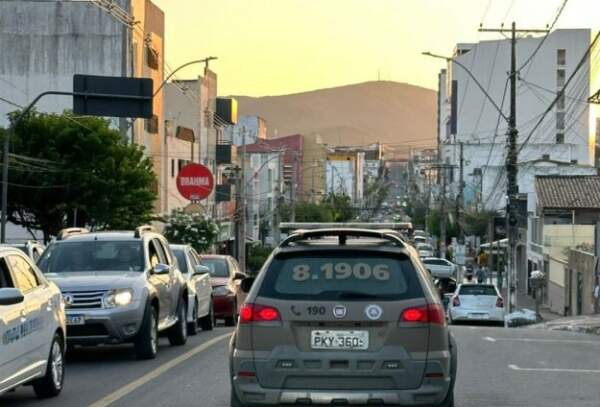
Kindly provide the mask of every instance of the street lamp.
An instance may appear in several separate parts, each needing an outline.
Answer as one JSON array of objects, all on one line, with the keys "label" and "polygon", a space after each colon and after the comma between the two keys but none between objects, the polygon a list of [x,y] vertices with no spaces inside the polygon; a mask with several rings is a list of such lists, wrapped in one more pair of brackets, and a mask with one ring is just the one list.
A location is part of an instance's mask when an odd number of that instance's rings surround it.
[{"label": "street lamp", "polygon": [[216,60],[219,58],[212,56],[206,58],[198,60],[191,61],[180,66],[169,74],[164,80],[159,87],[154,93],[153,96],[156,96],[162,89],[165,85],[176,73],[185,68],[191,65],[195,64],[204,63],[208,66],[208,63],[212,60]]},{"label": "street lamp", "polygon": [[509,118],[505,115],[500,107],[496,103],[486,90],[472,73],[465,65],[453,58],[445,56],[434,54],[430,52],[422,52],[422,55],[444,60],[448,62],[453,62],[464,70],[471,78],[491,103],[496,110],[501,116],[505,121],[509,122]]}]

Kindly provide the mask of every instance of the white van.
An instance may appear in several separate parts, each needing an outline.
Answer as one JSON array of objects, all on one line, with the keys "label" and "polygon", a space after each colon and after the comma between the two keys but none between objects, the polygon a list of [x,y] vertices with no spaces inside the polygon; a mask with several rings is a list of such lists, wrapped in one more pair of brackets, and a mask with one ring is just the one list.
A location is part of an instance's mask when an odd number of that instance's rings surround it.
[{"label": "white van", "polygon": [[55,397],[62,391],[64,377],[66,326],[63,296],[55,284],[48,281],[30,259],[21,251],[15,248],[1,247],[0,253],[0,395],[22,384],[32,384],[36,395],[40,398]]}]

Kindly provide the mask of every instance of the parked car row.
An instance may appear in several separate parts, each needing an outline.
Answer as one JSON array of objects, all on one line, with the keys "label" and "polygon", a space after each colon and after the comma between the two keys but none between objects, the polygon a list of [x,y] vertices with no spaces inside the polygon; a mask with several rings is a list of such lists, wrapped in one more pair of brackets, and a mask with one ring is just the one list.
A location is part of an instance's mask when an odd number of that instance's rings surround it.
[{"label": "parked car row", "polygon": [[166,336],[173,347],[185,345],[188,335],[195,335],[199,329],[212,330],[217,317],[223,318],[228,326],[234,324],[243,301],[239,281],[246,277],[231,256],[201,256],[189,245],[172,245],[149,225],[127,232],[90,232],[85,229],[73,228],[63,230],[46,249],[34,243],[28,243],[19,247],[0,247],[0,336],[3,348],[0,354],[0,394],[22,384],[32,384],[38,397],[56,396],[63,387],[65,350],[74,347],[131,343],[138,359],[151,359],[157,356],[159,335]]}]

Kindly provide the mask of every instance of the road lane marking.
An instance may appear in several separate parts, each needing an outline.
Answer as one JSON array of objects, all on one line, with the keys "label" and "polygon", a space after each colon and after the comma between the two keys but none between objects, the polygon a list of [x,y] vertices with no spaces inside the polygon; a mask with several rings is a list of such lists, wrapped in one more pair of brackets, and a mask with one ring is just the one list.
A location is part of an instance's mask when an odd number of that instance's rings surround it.
[{"label": "road lane marking", "polygon": [[536,343],[562,343],[585,344],[600,345],[600,340],[596,341],[581,340],[569,339],[555,339],[533,338],[503,338],[483,337],[482,339],[490,342],[505,341],[529,342]]},{"label": "road lane marking", "polygon": [[88,407],[106,407],[128,395],[137,389],[160,376],[183,362],[200,353],[226,338],[231,337],[232,333],[221,335],[201,344],[187,352],[161,365],[152,371],[141,377],[118,389],[112,393],[93,403]]},{"label": "road lane marking", "polygon": [[584,369],[574,369],[552,368],[522,368],[513,364],[507,366],[512,370],[518,371],[535,372],[544,372],[567,373],[576,373],[591,374],[595,373],[596,374],[600,374],[600,370]]}]

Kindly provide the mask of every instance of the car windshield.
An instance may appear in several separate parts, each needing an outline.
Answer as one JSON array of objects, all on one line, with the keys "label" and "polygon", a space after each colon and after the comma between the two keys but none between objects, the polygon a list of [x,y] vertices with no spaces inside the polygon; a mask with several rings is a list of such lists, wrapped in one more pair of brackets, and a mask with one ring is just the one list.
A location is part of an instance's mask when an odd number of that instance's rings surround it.
[{"label": "car windshield", "polygon": [[426,264],[437,265],[445,266],[449,266],[448,265],[444,260],[438,259],[425,259],[422,261]]},{"label": "car windshield", "polygon": [[493,286],[479,285],[468,285],[466,286],[461,286],[459,291],[459,295],[463,296],[463,295],[486,296],[497,296],[497,292]]},{"label": "car windshield", "polygon": [[179,268],[179,269],[183,274],[187,274],[189,270],[188,269],[188,265],[186,257],[185,250],[183,249],[176,248],[172,248],[173,253],[176,257]]},{"label": "car windshield", "polygon": [[302,300],[343,300],[362,299],[397,300],[417,297],[423,293],[411,261],[402,255],[394,257],[375,253],[346,252],[342,253],[333,251],[325,253],[321,252],[312,254],[304,252],[300,255],[280,255],[269,265],[266,276],[259,295],[274,298]]},{"label": "car windshield", "polygon": [[226,278],[230,277],[229,272],[227,265],[227,261],[224,259],[206,258],[202,258],[202,264],[209,268],[209,272],[212,277],[222,278]]},{"label": "car windshield", "polygon": [[50,245],[38,262],[38,266],[45,273],[91,272],[96,271],[143,271],[145,263],[141,241],[86,241],[84,242],[63,242]]}]

